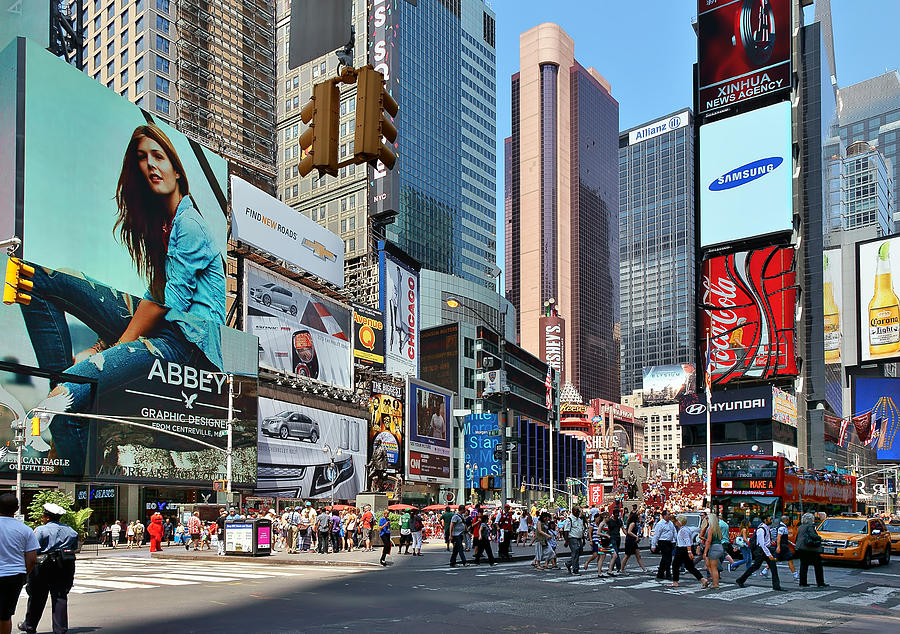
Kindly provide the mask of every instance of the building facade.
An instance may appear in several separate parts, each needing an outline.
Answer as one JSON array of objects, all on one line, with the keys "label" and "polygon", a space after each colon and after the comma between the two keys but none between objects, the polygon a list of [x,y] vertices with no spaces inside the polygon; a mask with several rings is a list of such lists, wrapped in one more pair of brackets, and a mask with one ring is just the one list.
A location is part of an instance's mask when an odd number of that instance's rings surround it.
[{"label": "building facade", "polygon": [[217,0],[210,2],[195,0],[85,0],[84,5],[85,17],[85,71],[95,79],[141,107],[157,119],[173,125],[186,135],[200,142],[229,160],[231,172],[274,194],[275,123],[274,10],[272,0]]},{"label": "building facade", "polygon": [[565,363],[566,375],[586,398],[602,397],[616,402],[619,398],[619,259],[617,151],[618,125],[618,102],[612,97],[610,85],[595,68],[584,68],[574,58],[574,41],[557,25],[546,22],[520,35],[520,69],[512,78],[512,133],[506,143],[506,294],[517,310],[519,343],[527,350],[539,354],[539,319],[548,300],[553,299],[566,325],[567,356]]},{"label": "building facade", "polygon": [[682,445],[681,427],[679,421],[679,403],[671,403],[648,406],[643,405],[642,390],[635,390],[629,395],[625,395],[622,400],[623,404],[634,408],[634,417],[644,421],[644,433],[643,458],[649,462],[660,462],[665,464],[671,474],[678,467],[680,450]]},{"label": "building facade", "polygon": [[626,396],[641,387],[643,367],[679,363],[694,363],[695,301],[694,147],[693,118],[690,110],[684,109],[623,132],[619,138],[619,214],[621,337],[621,391]]},{"label": "building facade", "polygon": [[[424,269],[452,275],[490,289],[495,289],[496,243],[496,83],[493,10],[482,0],[423,0],[415,4],[400,0],[386,0],[371,5],[364,0],[353,1],[351,19],[357,33],[353,60],[357,68],[373,61],[375,34],[368,11],[384,10],[390,23],[392,55],[384,67],[398,79],[388,83],[401,110],[394,122],[398,130],[397,163],[389,173],[363,165],[342,167],[337,177],[310,175],[300,178],[298,168],[304,152],[297,140],[305,128],[298,115],[312,93],[312,85],[333,76],[338,62],[332,52],[289,69],[290,0],[277,1],[277,197],[344,238],[346,285],[364,303],[377,303],[378,275],[372,235],[387,238],[421,263]],[[339,160],[352,156],[356,101],[356,85],[342,86]],[[386,206],[398,214],[388,227],[373,226],[369,217]],[[374,202],[376,188],[383,179],[391,180],[390,194]]]}]

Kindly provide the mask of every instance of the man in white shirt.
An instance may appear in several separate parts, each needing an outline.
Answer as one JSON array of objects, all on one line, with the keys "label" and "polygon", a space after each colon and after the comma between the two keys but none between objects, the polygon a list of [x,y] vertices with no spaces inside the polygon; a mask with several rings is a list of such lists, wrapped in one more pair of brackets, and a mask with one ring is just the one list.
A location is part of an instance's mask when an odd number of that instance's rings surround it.
[{"label": "man in white shirt", "polygon": [[668,510],[663,510],[660,519],[653,528],[653,532],[651,540],[651,551],[660,553],[661,558],[656,577],[659,580],[672,579],[671,567],[673,551],[677,532],[675,527],[671,520]]},{"label": "man in white shirt", "polygon": [[12,618],[21,590],[25,583],[26,577],[34,567],[40,545],[33,531],[22,522],[13,518],[19,506],[15,496],[7,493],[0,496],[0,634],[10,634],[12,627]]},{"label": "man in white shirt", "polygon": [[770,515],[764,515],[760,524],[756,531],[755,538],[756,544],[753,550],[753,562],[735,582],[742,588],[748,577],[761,567],[762,563],[766,562],[771,573],[773,590],[779,591],[783,590],[780,584],[776,562],[776,558],[770,550],[772,544],[772,540],[770,526],[772,519]]},{"label": "man in white shirt", "polygon": [[571,557],[565,564],[570,574],[580,575],[579,562],[582,553],[586,531],[586,527],[584,519],[582,516],[580,507],[574,506],[570,515],[566,518],[562,524],[562,532],[565,540],[565,544],[570,548]]}]

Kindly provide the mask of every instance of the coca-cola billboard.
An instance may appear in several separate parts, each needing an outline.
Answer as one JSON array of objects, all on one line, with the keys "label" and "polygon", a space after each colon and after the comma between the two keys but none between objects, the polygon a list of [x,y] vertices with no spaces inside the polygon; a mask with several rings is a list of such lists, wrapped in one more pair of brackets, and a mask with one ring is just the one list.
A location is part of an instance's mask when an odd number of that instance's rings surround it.
[{"label": "coca-cola billboard", "polygon": [[792,247],[774,246],[708,258],[703,263],[703,287],[701,325],[703,354],[709,341],[713,384],[723,385],[742,380],[757,380],[798,374],[795,352],[795,314],[798,290],[796,282],[795,251]]}]

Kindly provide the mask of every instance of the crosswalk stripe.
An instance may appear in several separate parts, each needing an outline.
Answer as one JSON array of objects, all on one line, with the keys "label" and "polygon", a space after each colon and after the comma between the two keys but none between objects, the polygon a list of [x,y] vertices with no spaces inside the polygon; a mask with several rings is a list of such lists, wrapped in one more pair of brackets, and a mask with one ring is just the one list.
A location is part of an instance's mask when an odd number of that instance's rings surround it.
[{"label": "crosswalk stripe", "polygon": [[831,603],[847,605],[871,605],[884,603],[891,598],[894,593],[900,593],[900,588],[896,588],[880,586],[872,587],[866,592],[856,593],[835,599]]},{"label": "crosswalk stripe", "polygon": [[141,583],[151,583],[163,585],[179,586],[184,585],[192,585],[198,583],[197,581],[192,581],[168,578],[160,576],[124,576],[122,577],[117,577],[113,580],[133,581]]},{"label": "crosswalk stripe", "polygon": [[110,589],[102,588],[89,588],[83,587],[76,585],[72,585],[74,586],[70,589],[70,593],[81,594],[97,593],[102,592],[106,592]]},{"label": "crosswalk stripe", "polygon": [[231,571],[220,571],[211,569],[193,568],[178,568],[171,571],[186,574],[195,574],[207,576],[215,578],[216,577],[239,579],[247,579],[266,578],[266,575],[251,574],[247,574],[243,572]]},{"label": "crosswalk stripe", "polygon": [[680,595],[685,595],[697,593],[706,590],[699,584],[692,584],[692,585],[673,587],[663,587],[654,589],[655,592],[662,592],[667,594]]},{"label": "crosswalk stripe", "polygon": [[188,573],[165,573],[158,576],[173,579],[184,579],[196,581],[217,582],[221,582],[238,581],[239,579],[235,577],[227,577],[203,575]]},{"label": "crosswalk stripe", "polygon": [[653,580],[646,580],[635,585],[623,586],[613,586],[614,589],[645,589],[660,588],[660,582]]},{"label": "crosswalk stripe", "polygon": [[797,600],[810,599],[822,597],[827,595],[834,594],[835,591],[820,592],[816,593],[801,591],[792,591],[788,592],[778,593],[771,596],[754,600],[754,603],[773,606],[780,605]]},{"label": "crosswalk stripe", "polygon": [[102,588],[117,589],[128,589],[143,588],[158,587],[151,584],[137,583],[113,580],[111,579],[78,579],[79,584],[90,586],[97,586]]},{"label": "crosswalk stripe", "polygon": [[732,601],[749,597],[764,593],[771,592],[771,589],[762,587],[747,586],[742,588],[718,592],[714,591],[701,597],[704,599],[712,599],[726,601]]}]

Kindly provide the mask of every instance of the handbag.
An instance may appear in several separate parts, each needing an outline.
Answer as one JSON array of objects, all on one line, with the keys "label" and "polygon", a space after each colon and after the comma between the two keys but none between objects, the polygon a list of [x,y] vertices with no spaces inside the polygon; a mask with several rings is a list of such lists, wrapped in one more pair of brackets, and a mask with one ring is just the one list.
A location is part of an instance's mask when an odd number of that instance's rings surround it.
[{"label": "handbag", "polygon": [[743,548],[748,547],[747,543],[746,542],[743,537],[739,535],[736,539],[735,542],[738,547]]}]

